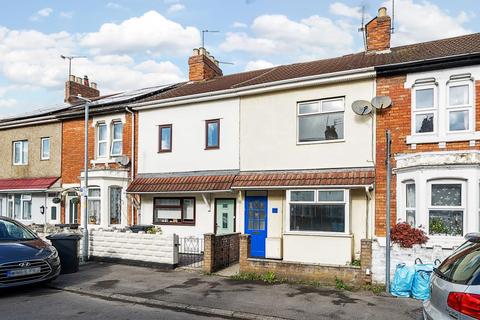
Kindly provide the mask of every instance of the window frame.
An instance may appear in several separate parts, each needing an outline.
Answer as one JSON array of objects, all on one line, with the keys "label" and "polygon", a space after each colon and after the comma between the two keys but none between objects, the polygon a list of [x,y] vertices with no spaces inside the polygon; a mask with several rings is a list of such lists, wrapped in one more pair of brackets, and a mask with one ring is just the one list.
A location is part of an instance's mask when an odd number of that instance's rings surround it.
[{"label": "window frame", "polygon": [[[40,151],[40,160],[44,161],[46,160],[50,160],[51,150],[51,141],[50,137],[42,137],[40,143],[41,146]],[[44,141],[48,141],[48,156],[45,157],[44,154],[45,150],[44,149]]]},{"label": "window frame", "polygon": [[[300,101],[297,102],[296,113],[297,135],[296,140],[296,145],[314,144],[327,143],[344,142],[346,139],[345,116],[346,109],[345,104],[345,96],[338,96],[334,97],[312,100]],[[339,113],[342,112],[343,122],[343,137],[338,139],[307,141],[300,141],[300,118],[315,115],[324,114]],[[300,114],[300,106],[306,104],[319,103],[321,109],[323,102],[334,101],[336,100],[342,100],[343,110],[332,111],[322,112],[324,111],[304,113]]]},{"label": "window frame", "polygon": [[[411,227],[416,227],[417,223],[417,186],[414,180],[410,180],[402,182],[404,195],[403,200],[403,207],[405,220],[408,224],[408,211],[413,211],[414,213],[414,223]],[[414,206],[410,207],[407,205],[408,201],[408,196],[407,189],[409,185],[413,185],[414,189]]]},{"label": "window frame", "polygon": [[[109,207],[109,218],[108,216],[109,225],[121,225],[122,223],[122,195],[123,189],[121,186],[117,185],[110,185],[108,189],[108,193],[109,203],[108,201]],[[119,202],[120,200],[120,209],[118,217],[119,221],[118,223],[112,223],[112,192],[114,189],[118,189],[120,193]]]},{"label": "window frame", "polygon": [[[195,226],[196,222],[196,197],[192,196],[193,197],[153,197],[153,216],[152,223],[155,225],[176,225]],[[181,217],[180,222],[163,222],[159,221],[156,217],[156,209],[177,209],[180,208],[181,212]],[[185,221],[184,202],[185,199],[193,200],[193,221]],[[157,205],[156,202],[157,199],[173,199],[180,200],[180,206],[168,205]]]},{"label": "window frame", "polygon": [[[287,190],[287,197],[286,201],[287,213],[285,216],[285,234],[292,234],[305,235],[309,234],[316,235],[339,236],[350,236],[350,189],[343,189],[339,188],[331,189],[319,188],[321,189],[293,189]],[[344,211],[344,232],[326,231],[312,231],[292,230],[290,229],[291,211],[291,204],[303,204],[318,205],[327,204],[343,204],[345,208]],[[343,201],[319,201],[319,191],[343,191]],[[291,192],[295,191],[314,191],[314,201],[291,201]]]},{"label": "window frame", "polygon": [[[205,150],[209,150],[220,149],[220,119],[212,119],[208,120],[205,120]],[[217,124],[217,142],[218,142],[216,146],[209,146],[208,143],[208,130],[209,124]]]},{"label": "window frame", "polygon": [[[159,130],[158,137],[159,137],[158,148],[158,153],[165,153],[172,152],[173,147],[172,143],[173,137],[173,125],[171,124],[163,124],[165,125],[160,125],[158,126]],[[166,129],[166,128],[170,129],[169,149],[163,149],[162,146],[162,129]]]},{"label": "window frame", "polygon": [[[468,215],[467,206],[467,192],[468,194],[467,186],[468,188],[467,181],[460,179],[450,178],[452,179],[435,179],[426,181],[427,193],[426,202],[426,227],[425,225],[426,234],[431,237],[462,237],[466,234],[467,226]],[[463,234],[454,236],[449,235],[433,234],[430,233],[430,210],[441,210],[462,211],[462,217],[462,230]],[[436,206],[432,205],[432,184],[444,184],[448,185],[459,184],[461,185],[461,206]]]},{"label": "window frame", "polygon": [[[121,156],[123,153],[123,133],[124,125],[121,121],[117,120],[113,120],[111,124],[111,130],[110,128],[111,133],[110,146],[110,156],[113,157]],[[122,128],[121,133],[121,138],[119,139],[115,139],[115,126],[119,124]],[[121,143],[120,144],[120,151],[119,153],[115,153],[113,152],[114,148],[114,144],[117,142]]]},{"label": "window frame", "polygon": [[[108,140],[108,125],[104,122],[98,122],[96,125],[96,158],[99,159],[104,159],[108,158],[109,151]],[[100,127],[105,127],[105,136],[106,134],[105,140],[100,140]],[[105,153],[104,155],[100,155],[100,144],[104,144],[103,143],[105,144]]]},{"label": "window frame", "polygon": [[[439,131],[439,109],[438,86],[436,83],[428,83],[424,84],[416,84],[412,87],[411,100],[411,130],[412,136],[420,136],[437,135]],[[433,107],[429,108],[418,108],[416,104],[416,99],[417,91],[425,90],[428,89],[433,89]],[[416,132],[416,115],[433,114],[433,132]]]},{"label": "window frame", "polygon": [[[471,79],[459,79],[457,80],[449,80],[446,85],[446,96],[445,111],[446,133],[450,135],[467,133],[471,133],[475,131],[475,119],[474,96],[474,91],[473,84]],[[468,105],[460,105],[450,106],[450,88],[453,87],[468,85]],[[456,111],[468,111],[468,130],[450,130],[450,113]]]},{"label": "window frame", "polygon": [[[88,212],[88,224],[91,225],[101,225],[102,221],[102,188],[99,186],[89,186],[88,189],[88,208],[89,208],[93,207],[89,204],[94,201],[99,202],[99,206],[100,210],[98,217],[98,221],[95,222],[97,223],[91,223],[90,220],[90,212]],[[101,195],[97,196],[90,196],[90,190],[99,190]]]},{"label": "window frame", "polygon": [[[12,159],[13,165],[18,166],[24,165],[28,165],[29,150],[28,149],[29,145],[28,140],[15,140],[17,141],[13,141],[12,146],[13,150],[12,151]],[[20,144],[21,145],[20,156],[20,162],[16,162],[16,154],[15,150],[16,150],[15,146],[16,144]]]},{"label": "window frame", "polygon": [[[21,221],[32,221],[32,198],[33,200],[32,194],[14,193],[10,193],[12,194],[7,194],[7,197],[6,216],[13,219]],[[24,204],[26,202],[30,202],[30,215],[29,219],[25,219]],[[15,196],[19,196],[20,201],[19,208],[20,212],[16,212],[15,207]],[[10,210],[11,208],[11,212],[9,212]]]}]

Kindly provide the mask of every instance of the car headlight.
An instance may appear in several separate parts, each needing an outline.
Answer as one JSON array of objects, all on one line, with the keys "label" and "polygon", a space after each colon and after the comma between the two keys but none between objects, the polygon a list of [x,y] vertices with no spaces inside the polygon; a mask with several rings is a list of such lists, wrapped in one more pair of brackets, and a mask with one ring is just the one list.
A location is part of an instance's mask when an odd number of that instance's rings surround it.
[{"label": "car headlight", "polygon": [[49,250],[53,252],[48,256],[47,260],[48,259],[57,259],[58,257],[58,252],[55,247],[52,246],[48,249],[51,249]]}]

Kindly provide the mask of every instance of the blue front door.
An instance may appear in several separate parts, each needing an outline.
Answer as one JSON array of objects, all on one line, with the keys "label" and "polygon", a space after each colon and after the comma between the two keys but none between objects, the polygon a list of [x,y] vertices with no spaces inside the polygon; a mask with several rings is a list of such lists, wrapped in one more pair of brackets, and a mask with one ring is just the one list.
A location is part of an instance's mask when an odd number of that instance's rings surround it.
[{"label": "blue front door", "polygon": [[265,257],[265,242],[267,235],[267,196],[247,196],[245,200],[245,233],[250,235],[251,239],[251,257]]}]

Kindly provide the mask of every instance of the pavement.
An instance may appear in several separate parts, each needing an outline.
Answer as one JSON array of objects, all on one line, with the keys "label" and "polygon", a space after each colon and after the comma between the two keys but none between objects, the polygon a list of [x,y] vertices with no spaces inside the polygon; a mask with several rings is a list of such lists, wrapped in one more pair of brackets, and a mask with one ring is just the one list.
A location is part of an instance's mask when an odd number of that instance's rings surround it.
[{"label": "pavement", "polygon": [[131,304],[137,306],[144,306],[176,312],[189,313],[199,318],[203,316],[237,319],[364,319],[421,319],[421,303],[415,300],[381,296],[368,292],[351,292],[338,290],[328,287],[322,288],[310,286],[287,284],[268,284],[256,282],[240,281],[215,275],[204,275],[198,272],[188,271],[170,271],[114,264],[93,262],[83,265],[78,273],[61,276],[49,286],[66,294],[76,294],[115,303]]}]

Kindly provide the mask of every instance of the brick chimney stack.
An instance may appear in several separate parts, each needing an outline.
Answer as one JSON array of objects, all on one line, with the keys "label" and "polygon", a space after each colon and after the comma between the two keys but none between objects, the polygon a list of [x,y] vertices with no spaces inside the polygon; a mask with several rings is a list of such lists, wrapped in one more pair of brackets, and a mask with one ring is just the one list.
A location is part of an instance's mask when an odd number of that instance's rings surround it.
[{"label": "brick chimney stack", "polygon": [[100,93],[95,82],[90,82],[87,76],[85,74],[84,78],[73,76],[75,75],[70,75],[69,79],[65,85],[65,97],[64,101],[69,103],[73,103],[78,101],[73,97],[80,94],[82,97],[89,98],[95,98],[100,96]]},{"label": "brick chimney stack", "polygon": [[219,63],[205,48],[201,47],[193,50],[192,56],[188,59],[189,69],[189,81],[202,81],[209,80],[215,77],[223,75],[222,71],[219,66]]},{"label": "brick chimney stack", "polygon": [[365,28],[366,36],[366,52],[369,53],[386,51],[390,49],[391,29],[391,18],[387,14],[387,10],[385,7],[381,7],[378,11],[378,15],[368,23]]}]

